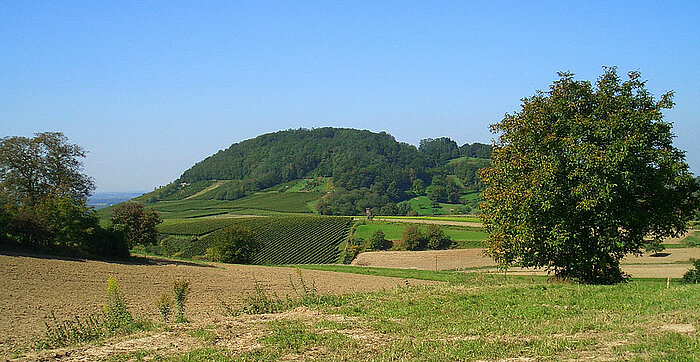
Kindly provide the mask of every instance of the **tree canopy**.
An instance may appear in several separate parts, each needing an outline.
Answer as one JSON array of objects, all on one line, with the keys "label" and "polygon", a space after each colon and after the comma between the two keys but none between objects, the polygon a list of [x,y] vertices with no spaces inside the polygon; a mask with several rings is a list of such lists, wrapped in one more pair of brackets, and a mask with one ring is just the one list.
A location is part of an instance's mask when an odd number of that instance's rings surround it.
[{"label": "tree canopy", "polygon": [[38,205],[42,199],[49,195],[66,197],[77,200],[89,196],[94,188],[94,184],[91,178],[82,173],[82,164],[79,158],[85,158],[86,152],[82,147],[69,143],[67,137],[58,132],[37,133],[33,138],[15,136],[11,137],[5,137],[0,140],[0,186],[4,194],[15,202],[28,205]]},{"label": "tree canopy", "polygon": [[647,236],[657,239],[682,233],[698,207],[697,184],[685,160],[684,152],[673,146],[672,124],[663,118],[662,110],[673,107],[672,92],[662,95],[658,101],[650,94],[638,72],[630,72],[628,80],[622,81],[615,68],[607,68],[596,83],[575,80],[572,73],[560,73],[560,78],[550,86],[549,90],[524,99],[520,110],[490,127],[499,137],[492,152],[492,165],[479,172],[484,185],[482,215],[489,237],[487,241],[488,253],[503,265],[550,268],[559,276],[587,283],[614,283],[623,280],[618,261],[628,253],[639,253]]},{"label": "tree canopy", "polygon": [[13,247],[36,249],[46,252],[82,256],[127,258],[129,253],[123,233],[117,230],[101,228],[95,209],[86,206],[86,198],[94,188],[93,181],[83,173],[81,160],[86,154],[82,147],[69,143],[67,138],[60,132],[36,133],[34,138],[22,137],[5,137],[0,140],[0,242],[7,243]]},{"label": "tree canopy", "polygon": [[158,234],[157,225],[162,222],[158,212],[136,202],[126,202],[118,205],[114,208],[111,220],[114,225],[123,229],[126,234],[127,241],[130,247],[140,244],[155,244],[157,240]]}]

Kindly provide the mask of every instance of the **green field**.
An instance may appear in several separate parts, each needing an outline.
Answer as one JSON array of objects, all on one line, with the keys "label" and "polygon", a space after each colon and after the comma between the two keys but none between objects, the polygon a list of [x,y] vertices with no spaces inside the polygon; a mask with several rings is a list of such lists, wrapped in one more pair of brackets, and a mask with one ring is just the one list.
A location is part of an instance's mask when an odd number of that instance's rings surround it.
[{"label": "green field", "polygon": [[377,219],[387,218],[394,219],[422,220],[450,221],[461,222],[471,222],[480,223],[482,222],[481,218],[474,216],[378,216]]},{"label": "green field", "polygon": [[[397,240],[401,239],[403,231],[407,225],[416,225],[425,232],[426,225],[411,223],[407,223],[376,221],[363,221],[356,229],[353,235],[363,239],[368,239],[376,230],[380,230],[384,233],[387,240]],[[463,227],[439,225],[445,234],[455,241],[475,241],[482,242],[487,236],[483,229],[471,227]]]},{"label": "green field", "polygon": [[[316,211],[310,207],[311,203],[317,200],[323,195],[319,192],[287,192],[270,191],[259,193],[233,201],[221,200],[202,200],[198,198],[173,201],[161,201],[147,206],[159,212],[163,219],[170,219],[193,218],[226,214],[242,214],[263,215],[286,214],[312,214]],[[100,213],[101,218],[109,218],[112,208],[107,208]]]},{"label": "green field", "polygon": [[420,196],[409,200],[411,207],[420,215],[440,215],[459,214],[464,205],[460,204],[439,203],[437,207],[433,207],[432,203],[427,196]]}]

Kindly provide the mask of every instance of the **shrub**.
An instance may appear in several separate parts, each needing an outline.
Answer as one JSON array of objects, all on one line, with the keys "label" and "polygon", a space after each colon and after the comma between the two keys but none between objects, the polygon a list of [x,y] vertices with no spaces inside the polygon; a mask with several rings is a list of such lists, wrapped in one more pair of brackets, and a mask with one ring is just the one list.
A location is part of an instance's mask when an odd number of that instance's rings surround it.
[{"label": "shrub", "polygon": [[373,250],[384,250],[388,249],[389,245],[389,241],[385,239],[385,234],[380,230],[376,230],[368,240],[368,249]]},{"label": "shrub", "polygon": [[691,259],[691,263],[692,262],[694,267],[688,270],[684,275],[682,280],[684,283],[691,284],[696,284],[700,283],[700,259]]},{"label": "shrub", "polygon": [[649,253],[653,256],[657,256],[661,252],[665,250],[665,246],[663,245],[661,240],[657,239],[654,240],[649,242],[645,245],[645,251]]},{"label": "shrub", "polygon": [[453,242],[452,239],[448,236],[444,234],[444,232],[440,226],[433,224],[427,225],[425,237],[427,240],[427,248],[436,250],[439,249],[445,249],[450,248]]},{"label": "shrub", "polygon": [[237,226],[232,226],[217,231],[213,236],[211,247],[207,249],[207,257],[213,261],[242,264],[250,262],[255,252],[259,251],[261,246],[255,235],[248,229]]},{"label": "shrub", "polygon": [[187,322],[185,315],[185,306],[190,288],[189,282],[185,280],[178,280],[173,283],[173,288],[175,303],[174,314],[175,318],[175,322],[180,323]]},{"label": "shrub", "polygon": [[404,230],[398,248],[405,250],[417,250],[424,249],[426,245],[426,240],[425,236],[417,225],[407,225]]}]

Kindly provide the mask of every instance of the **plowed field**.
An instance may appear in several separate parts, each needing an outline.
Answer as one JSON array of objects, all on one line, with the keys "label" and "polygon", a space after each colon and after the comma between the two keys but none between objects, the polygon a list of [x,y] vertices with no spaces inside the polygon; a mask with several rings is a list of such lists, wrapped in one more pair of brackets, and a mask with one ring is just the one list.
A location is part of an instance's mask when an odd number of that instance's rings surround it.
[{"label": "plowed field", "polygon": [[[0,255],[0,348],[0,352],[13,346],[27,343],[32,337],[39,336],[44,332],[44,318],[54,311],[59,320],[99,312],[104,302],[107,278],[111,275],[117,278],[134,313],[158,320],[156,302],[161,293],[170,293],[173,280],[186,278],[191,284],[190,298],[187,304],[187,317],[194,323],[211,323],[222,319],[222,302],[235,304],[254,291],[256,281],[266,290],[275,292],[281,296],[293,293],[290,284],[290,279],[298,283],[299,277],[296,270],[289,268],[219,264],[197,264],[172,260],[145,259],[137,263],[116,263],[9,255]],[[321,271],[303,270],[301,274],[307,284],[314,283],[320,293],[337,294],[384,289],[406,284],[403,279]],[[423,281],[411,281],[412,285],[427,283]]]},{"label": "plowed field", "polygon": [[[390,251],[362,253],[354,260],[352,265],[377,267],[398,268],[407,268],[427,270],[495,270],[496,262],[483,255],[482,249],[455,249],[451,250],[423,251]],[[650,256],[646,254],[642,256],[630,256],[622,260],[622,270],[634,277],[680,278],[691,266],[689,262],[691,258],[700,259],[700,248],[671,248],[666,250],[659,256]],[[509,272],[521,274],[547,274],[542,270],[512,268]]]}]

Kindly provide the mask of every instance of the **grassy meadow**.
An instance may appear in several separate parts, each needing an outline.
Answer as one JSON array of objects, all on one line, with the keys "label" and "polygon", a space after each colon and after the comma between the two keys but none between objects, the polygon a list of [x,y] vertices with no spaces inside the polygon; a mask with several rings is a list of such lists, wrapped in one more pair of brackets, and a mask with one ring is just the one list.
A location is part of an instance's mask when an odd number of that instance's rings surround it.
[{"label": "grassy meadow", "polygon": [[[516,277],[471,273],[407,271],[416,275],[403,274],[408,286],[385,291],[337,296],[313,296],[286,306],[285,311],[259,318],[244,315],[233,317],[240,334],[253,327],[258,333],[252,349],[228,348],[222,341],[229,337],[230,330],[216,325],[201,327],[185,333],[201,335],[200,340],[191,351],[170,355],[161,355],[156,351],[146,350],[115,356],[115,361],[139,356],[177,361],[230,361],[294,359],[363,361],[418,360],[422,361],[531,359],[536,360],[573,360],[694,361],[700,359],[700,340],[697,330],[700,326],[700,286],[673,283],[667,288],[665,280],[656,279],[638,280],[614,286],[591,286],[552,282],[543,277]],[[411,286],[412,276],[446,282],[427,286]],[[342,266],[335,271],[371,273],[371,269]],[[374,270],[379,274],[398,276],[396,270]]]}]

